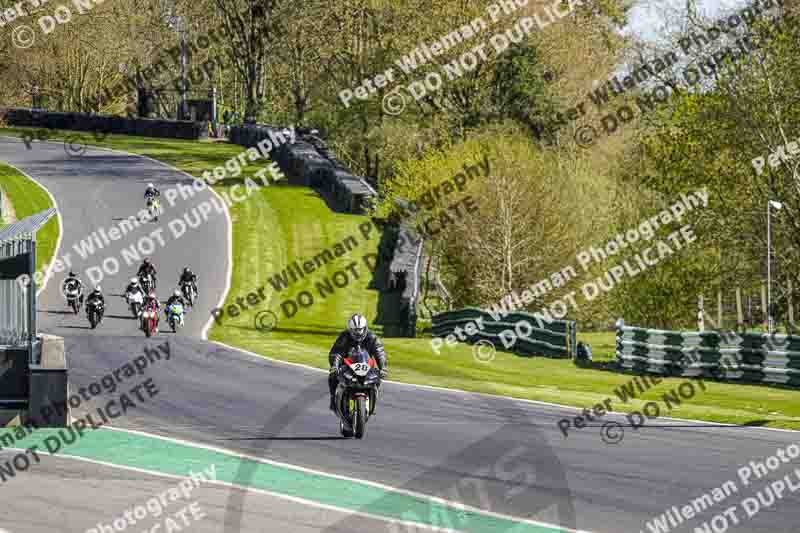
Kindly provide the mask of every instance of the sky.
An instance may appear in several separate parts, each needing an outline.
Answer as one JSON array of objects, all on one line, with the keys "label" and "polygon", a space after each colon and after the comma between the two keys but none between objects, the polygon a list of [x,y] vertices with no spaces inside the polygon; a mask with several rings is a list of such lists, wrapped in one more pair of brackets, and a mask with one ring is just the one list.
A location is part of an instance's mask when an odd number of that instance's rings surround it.
[{"label": "sky", "polygon": [[[626,28],[624,33],[629,33],[640,36],[647,40],[657,40],[659,34],[666,28],[665,19],[670,18],[675,19],[675,14],[686,10],[686,0],[641,0],[629,13],[629,24]],[[712,18],[716,18],[723,14],[745,7],[749,2],[742,0],[698,0],[697,4],[700,14]]]}]

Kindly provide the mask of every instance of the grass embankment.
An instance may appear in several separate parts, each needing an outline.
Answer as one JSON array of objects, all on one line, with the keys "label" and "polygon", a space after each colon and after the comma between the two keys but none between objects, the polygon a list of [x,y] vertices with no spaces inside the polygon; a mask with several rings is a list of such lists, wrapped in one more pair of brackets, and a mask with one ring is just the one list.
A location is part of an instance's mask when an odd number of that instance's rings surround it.
[{"label": "grass embankment", "polygon": [[[222,326],[213,326],[209,338],[278,359],[327,368],[327,351],[349,315],[359,310],[374,320],[378,294],[367,289],[369,277],[361,260],[362,254],[376,251],[378,233],[365,240],[358,227],[365,218],[332,213],[312,191],[301,188],[277,186],[266,188],[232,208],[234,264],[232,286],[225,305],[235,305],[235,300],[265,284],[267,302],[236,318],[225,317]],[[720,422],[800,429],[800,408],[796,391],[760,386],[710,383],[694,397],[667,414],[661,396],[682,383],[683,379],[666,379],[629,404],[620,403],[613,390],[630,381],[632,376],[575,367],[570,361],[521,357],[499,351],[490,363],[477,362],[469,345],[442,348],[439,354],[432,352],[429,338],[411,339],[385,339],[393,380],[587,407],[611,397],[615,410],[628,411],[641,409],[645,401],[659,401],[664,415]],[[216,143],[205,143],[113,136],[98,144],[156,158],[197,176],[242,151],[240,147]],[[310,260],[318,253],[331,248],[349,234],[355,237],[359,246],[279,293],[274,291],[267,280],[295,260]],[[360,277],[322,300],[314,285],[344,268],[354,260]],[[614,352],[614,333],[588,333],[578,338],[590,343],[596,360],[611,360]],[[291,319],[284,318],[279,308],[281,301],[303,290],[310,290],[317,301],[311,307],[301,309]],[[262,333],[253,326],[256,312],[270,309],[281,317],[277,329]],[[228,180],[216,189],[223,191],[254,173],[262,164],[251,164],[240,178]]]},{"label": "grass embankment", "polygon": [[[47,192],[37,184],[8,165],[0,163],[0,187],[14,208],[16,219],[21,220],[27,217],[45,210],[54,207]],[[37,246],[37,272],[41,269],[42,265],[50,263],[54,255],[60,229],[58,223],[57,217],[53,216],[36,234]],[[2,220],[0,220],[0,228],[2,225]]]}]

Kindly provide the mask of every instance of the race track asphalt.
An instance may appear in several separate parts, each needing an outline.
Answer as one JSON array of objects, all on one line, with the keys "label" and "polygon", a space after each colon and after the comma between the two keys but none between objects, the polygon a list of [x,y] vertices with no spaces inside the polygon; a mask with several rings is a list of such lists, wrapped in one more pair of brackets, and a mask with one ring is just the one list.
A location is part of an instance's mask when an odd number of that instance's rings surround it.
[{"label": "race track asphalt", "polygon": [[[86,386],[153,347],[169,342],[171,358],[153,364],[143,372],[156,383],[160,394],[115,421],[115,426],[204,444],[337,475],[366,480],[506,514],[599,533],[651,531],[645,524],[674,505],[681,507],[731,479],[742,490],[681,525],[663,531],[688,533],[770,482],[792,473],[800,458],[744,488],[736,471],[751,460],[762,459],[798,440],[796,433],[658,420],[637,431],[628,428],[619,444],[605,444],[597,426],[574,431],[565,439],[556,426],[558,419],[576,414],[572,409],[493,397],[389,383],[363,441],[340,439],[336,420],[327,409],[326,374],[249,355],[201,340],[200,333],[226,285],[226,221],[212,210],[210,220],[176,240],[164,229],[167,245],[151,254],[159,271],[162,296],[186,263],[200,275],[200,299],[182,331],[147,340],[130,319],[121,299],[109,297],[108,316],[97,330],[88,330],[84,316],[68,316],[58,288],[64,273],[55,275],[40,298],[40,330],[65,337],[72,389]],[[151,181],[163,189],[187,178],[156,162],[92,148],[81,158],[68,158],[60,144],[34,143],[30,151],[19,141],[0,139],[0,157],[32,176],[49,189],[58,202],[65,226],[61,254],[100,225],[108,226],[141,208],[144,186]],[[83,531],[100,521],[109,520],[176,481],[55,456],[14,480],[15,494],[7,500],[0,528],[17,531]],[[199,531],[398,531],[381,522],[351,517],[266,495],[209,485],[201,504],[212,517]],[[797,494],[788,494],[750,519],[739,509],[741,522],[728,530],[739,532],[796,531],[800,513]],[[84,270],[159,227],[154,222],[75,266]],[[101,281],[106,293],[119,293],[136,268],[125,265],[125,271]],[[164,223],[208,198],[205,191],[167,210]],[[107,398],[100,396],[77,409],[74,417],[100,406]],[[51,512],[37,514],[33,497],[47,501]],[[592,425],[626,420],[613,414]],[[753,386],[754,399],[766,390]]]}]

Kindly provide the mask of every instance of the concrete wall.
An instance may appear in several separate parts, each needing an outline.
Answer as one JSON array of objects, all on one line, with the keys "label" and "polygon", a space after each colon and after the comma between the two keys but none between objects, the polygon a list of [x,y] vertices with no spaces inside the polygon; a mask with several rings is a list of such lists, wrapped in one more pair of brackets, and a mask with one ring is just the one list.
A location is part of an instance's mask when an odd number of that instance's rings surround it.
[{"label": "concrete wall", "polygon": [[60,404],[67,402],[68,394],[68,372],[65,354],[64,339],[56,336],[41,334],[41,364],[30,366],[29,385],[29,404],[24,423],[33,423],[40,427],[66,427],[69,417],[69,411],[60,415],[53,415],[46,419],[41,416],[42,408],[46,406],[51,406],[56,402]]}]

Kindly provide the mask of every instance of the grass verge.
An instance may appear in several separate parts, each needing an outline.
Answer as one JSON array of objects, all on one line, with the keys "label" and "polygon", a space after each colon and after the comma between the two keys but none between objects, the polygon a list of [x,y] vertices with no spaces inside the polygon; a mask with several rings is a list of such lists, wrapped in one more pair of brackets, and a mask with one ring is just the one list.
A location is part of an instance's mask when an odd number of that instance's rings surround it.
[{"label": "grass verge", "polygon": [[[234,263],[232,285],[226,301],[227,308],[263,286],[267,301],[236,316],[225,315],[212,329],[209,338],[274,358],[327,369],[327,352],[350,314],[359,310],[370,319],[376,318],[377,292],[368,289],[370,275],[361,257],[376,250],[379,235],[375,232],[365,237],[359,228],[365,218],[332,213],[315,193],[305,188],[278,186],[261,189],[245,202],[232,206]],[[641,409],[648,400],[660,403],[661,415],[717,422],[800,429],[800,406],[795,400],[797,391],[773,387],[709,382],[692,397],[669,411],[661,397],[686,381],[678,378],[665,379],[633,400],[622,402],[614,392],[631,381],[633,376],[575,367],[570,361],[522,357],[498,351],[489,363],[477,361],[469,344],[433,351],[428,338],[412,339],[385,339],[393,380],[477,392],[490,393],[588,408],[609,398],[615,411],[628,412]],[[233,145],[118,136],[110,136],[98,145],[150,156],[195,175],[220,164],[243,150]],[[276,291],[268,281],[295,260],[314,262],[314,257],[352,234],[357,243],[345,254],[315,268],[313,272],[284,290]],[[578,338],[590,343],[596,360],[611,360],[615,349],[613,333],[586,333]],[[303,289],[312,293],[315,302],[287,319],[281,309],[281,301],[297,296]],[[321,298],[317,285],[343,269],[350,283]],[[277,327],[267,333],[255,328],[257,312],[271,310],[280,318]],[[222,193],[263,167],[261,163],[248,165],[241,176],[214,187]],[[0,130],[0,134],[19,134],[24,129]]]}]

